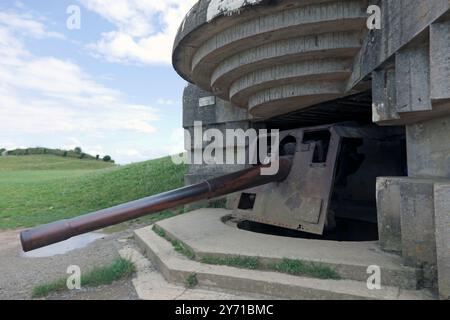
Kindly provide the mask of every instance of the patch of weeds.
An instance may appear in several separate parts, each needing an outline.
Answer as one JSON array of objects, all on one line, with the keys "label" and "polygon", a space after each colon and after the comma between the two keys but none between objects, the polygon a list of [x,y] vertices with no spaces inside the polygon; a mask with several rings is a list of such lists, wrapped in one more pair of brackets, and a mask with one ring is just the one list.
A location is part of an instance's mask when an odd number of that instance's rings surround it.
[{"label": "patch of weeds", "polygon": [[214,265],[222,265],[240,268],[247,269],[256,270],[261,268],[261,264],[258,258],[248,257],[229,257],[223,258],[211,256],[206,256],[201,259],[202,263]]},{"label": "patch of weeds", "polygon": [[81,284],[85,286],[90,286],[92,287],[110,284],[117,280],[127,278],[131,276],[136,272],[136,268],[134,264],[130,261],[126,259],[120,258],[107,267],[101,267],[95,268],[91,271],[81,278]]},{"label": "patch of weeds", "polygon": [[171,243],[175,251],[183,255],[189,259],[194,260],[195,258],[195,254],[192,250],[188,248],[181,242],[177,240],[171,239],[163,229],[158,227],[155,224],[152,229],[156,234],[163,238]]},{"label": "patch of weeds", "polygon": [[197,276],[194,272],[193,274],[191,274],[186,278],[185,283],[186,288],[192,289],[198,285],[198,281]]},{"label": "patch of weeds", "polygon": [[191,250],[187,248],[179,241],[175,240],[171,240],[172,246],[173,246],[175,251],[183,255],[192,260],[195,258],[195,253]]},{"label": "patch of weeds", "polygon": [[[103,285],[109,285],[115,281],[127,278],[134,274],[136,270],[135,266],[131,261],[121,258],[109,265],[104,267],[96,267],[86,274],[81,276],[81,285],[88,287],[97,287]],[[34,288],[32,292],[32,298],[40,298],[45,297],[51,294],[68,290],[65,277],[53,282],[41,285]]]},{"label": "patch of weeds", "polygon": [[283,273],[299,276],[307,276],[320,279],[327,279],[340,280],[341,278],[338,272],[327,266],[319,263],[304,262],[297,260],[285,259],[281,262],[270,266],[270,269]]},{"label": "patch of weeds", "polygon": [[165,230],[156,226],[157,225],[153,225],[152,229],[156,234],[165,239],[168,240],[168,236],[166,234]]},{"label": "patch of weeds", "polygon": [[63,279],[63,278],[56,281],[38,286],[33,289],[32,294],[32,298],[42,298],[47,296],[51,294],[52,293],[56,293],[61,292],[67,290],[66,279]]}]

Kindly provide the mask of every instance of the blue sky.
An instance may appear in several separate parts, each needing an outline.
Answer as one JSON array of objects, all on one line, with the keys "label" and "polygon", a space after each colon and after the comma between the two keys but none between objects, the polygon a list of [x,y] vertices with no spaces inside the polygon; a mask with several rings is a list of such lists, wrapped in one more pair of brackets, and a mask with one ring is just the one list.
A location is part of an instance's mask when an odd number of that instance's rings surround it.
[{"label": "blue sky", "polygon": [[[8,148],[42,146],[56,148],[73,148],[80,145],[87,153],[104,155],[108,154],[122,164],[149,159],[179,152],[183,150],[182,111],[182,93],[185,83],[176,73],[170,64],[173,39],[178,27],[195,0],[57,0],[23,0],[19,1],[7,0],[0,2],[0,147]],[[72,5],[79,6],[81,14],[81,29],[71,30],[67,28],[67,21],[70,17],[66,9]]]}]

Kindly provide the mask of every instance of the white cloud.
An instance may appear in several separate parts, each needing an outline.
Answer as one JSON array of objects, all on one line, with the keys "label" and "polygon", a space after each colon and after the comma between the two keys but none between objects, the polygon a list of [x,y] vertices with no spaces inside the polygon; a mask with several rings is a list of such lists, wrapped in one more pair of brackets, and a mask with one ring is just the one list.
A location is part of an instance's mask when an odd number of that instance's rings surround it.
[{"label": "white cloud", "polygon": [[80,140],[78,138],[72,137],[68,137],[70,138],[67,138],[68,143],[62,146],[62,149],[67,150],[72,150],[76,148],[76,147],[80,147],[82,145]]},{"label": "white cloud", "polygon": [[117,156],[135,157],[137,156],[141,158],[145,158],[139,150],[131,148],[121,148],[115,150],[115,154],[119,155]]},{"label": "white cloud", "polygon": [[[8,13],[10,19],[8,24],[0,22],[0,81],[0,128],[2,132],[26,132],[30,133],[45,132],[77,132],[97,134],[105,130],[123,130],[141,133],[152,133],[156,130],[151,123],[159,119],[157,111],[149,106],[129,103],[122,93],[104,86],[93,79],[90,75],[77,65],[71,62],[51,57],[39,57],[28,52],[20,38],[24,30],[40,25],[39,22],[34,23],[29,16],[25,26],[19,27],[14,21],[21,21],[25,16]],[[27,34],[32,37],[52,36],[52,32],[47,32],[42,25],[33,33]]]},{"label": "white cloud", "polygon": [[83,152],[87,153],[94,156],[98,155],[102,157],[107,154],[106,153],[104,147],[100,145],[93,145],[89,143],[85,143],[77,138],[73,137],[69,137],[68,139],[67,137],[67,143],[62,145],[61,148],[64,150],[72,150],[78,147],[82,147]]},{"label": "white cloud", "polygon": [[198,1],[196,0],[117,0],[113,1],[103,0],[80,0],[83,5],[90,10],[95,12],[114,25],[115,29],[109,32],[103,33],[97,42],[89,44],[88,47],[94,55],[101,57],[111,62],[126,63],[161,64],[170,64],[173,42],[177,31],[189,9]]},{"label": "white cloud", "polygon": [[171,106],[177,104],[177,101],[170,99],[159,98],[158,100],[157,98],[157,104],[160,105],[167,106]]},{"label": "white cloud", "polygon": [[115,160],[119,163],[128,163],[163,157],[165,156],[179,154],[185,152],[184,147],[184,128],[178,128],[171,131],[167,136],[166,144],[152,144],[150,149],[148,144],[128,142],[126,146],[116,148],[112,153]]},{"label": "white cloud", "polygon": [[13,29],[17,33],[19,33],[31,37],[39,39],[52,37],[53,38],[65,38],[62,34],[55,32],[49,31],[42,22],[37,20],[38,18],[33,16],[30,14],[20,14],[12,12],[0,12],[0,25],[9,29]]},{"label": "white cloud", "polygon": [[17,149],[26,148],[25,146],[19,145],[18,144],[13,142],[0,140],[0,149],[3,148],[7,150],[13,150]]},{"label": "white cloud", "polygon": [[[9,23],[0,19],[0,146],[9,149],[20,147],[45,146],[55,148],[72,149],[80,145],[86,153],[97,155],[110,154],[117,162],[122,164],[150,159],[182,151],[184,145],[179,143],[175,135],[169,137],[168,142],[158,138],[155,126],[159,119],[160,114],[158,110],[147,105],[132,103],[126,95],[99,82],[103,80],[114,80],[114,75],[99,75],[95,77],[78,65],[71,61],[48,56],[39,56],[31,52],[26,46],[26,36],[38,39],[55,37],[54,33],[48,30],[41,20],[28,14],[16,14],[8,12]],[[124,27],[125,31],[135,37],[153,29]],[[154,102],[158,105],[167,105],[178,104],[178,101],[162,98]],[[28,21],[22,25],[18,22],[22,20]],[[157,138],[152,140],[153,132]],[[110,19],[121,19],[115,16]]]},{"label": "white cloud", "polygon": [[166,143],[162,144],[152,144],[150,148],[148,144],[144,144],[130,142],[125,146],[116,148],[112,153],[115,160],[119,163],[128,163],[142,161],[178,154],[185,152],[184,147],[184,129],[178,128],[169,133]]}]

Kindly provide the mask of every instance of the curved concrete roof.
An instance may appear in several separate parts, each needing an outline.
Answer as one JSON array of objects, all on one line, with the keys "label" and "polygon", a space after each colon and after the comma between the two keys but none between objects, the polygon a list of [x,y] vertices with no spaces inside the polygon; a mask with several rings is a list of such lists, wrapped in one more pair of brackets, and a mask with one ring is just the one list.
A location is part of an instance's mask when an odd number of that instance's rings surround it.
[{"label": "curved concrete roof", "polygon": [[173,64],[178,73],[187,80],[242,108],[248,108],[252,116],[265,118],[286,113],[355,93],[346,91],[347,83],[352,71],[353,61],[361,48],[364,35],[366,30],[367,0],[200,0],[187,15],[176,37],[173,54]]}]

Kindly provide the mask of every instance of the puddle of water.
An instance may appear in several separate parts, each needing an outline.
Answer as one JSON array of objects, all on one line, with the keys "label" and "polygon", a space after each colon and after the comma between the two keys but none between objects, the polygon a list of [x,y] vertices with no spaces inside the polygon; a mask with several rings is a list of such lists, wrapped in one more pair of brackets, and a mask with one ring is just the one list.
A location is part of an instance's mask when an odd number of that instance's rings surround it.
[{"label": "puddle of water", "polygon": [[67,253],[74,250],[83,248],[95,241],[106,237],[106,235],[102,233],[90,233],[78,236],[77,236],[65,241],[42,248],[25,253],[26,252],[22,252],[22,256],[26,258],[39,258],[50,257]]}]

